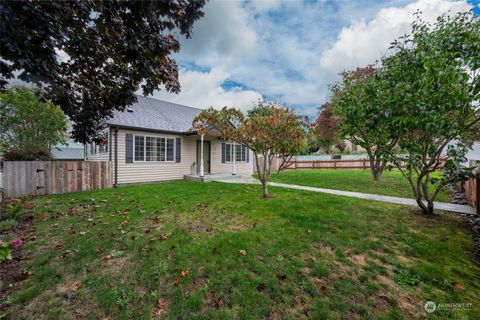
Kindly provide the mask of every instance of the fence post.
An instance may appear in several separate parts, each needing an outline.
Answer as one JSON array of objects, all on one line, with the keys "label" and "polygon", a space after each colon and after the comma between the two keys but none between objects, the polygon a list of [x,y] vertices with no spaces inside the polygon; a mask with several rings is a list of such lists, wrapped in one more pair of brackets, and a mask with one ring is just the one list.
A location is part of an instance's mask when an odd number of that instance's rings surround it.
[{"label": "fence post", "polygon": [[475,181],[476,197],[476,210],[477,214],[480,214],[480,173],[478,173],[477,172]]},{"label": "fence post", "polygon": [[361,161],[363,162],[363,169],[366,170],[366,165],[365,160]]},{"label": "fence post", "polygon": [[338,168],[337,167],[337,161],[335,160],[333,160],[334,165],[334,169]]}]

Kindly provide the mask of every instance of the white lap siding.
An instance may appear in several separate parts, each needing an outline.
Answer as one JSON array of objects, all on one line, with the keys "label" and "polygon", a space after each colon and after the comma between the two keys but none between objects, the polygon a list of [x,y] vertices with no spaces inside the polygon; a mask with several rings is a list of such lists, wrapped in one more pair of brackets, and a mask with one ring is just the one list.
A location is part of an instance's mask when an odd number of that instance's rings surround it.
[{"label": "white lap siding", "polygon": [[[160,133],[140,131],[136,131],[119,129],[118,134],[118,184],[123,184],[143,182],[148,182],[183,179],[184,175],[192,172],[191,168],[195,158],[195,138],[192,136],[176,135]],[[126,163],[126,134],[132,134],[146,137],[177,138],[181,138],[181,160],[179,163],[175,162],[165,162],[149,161],[141,162],[135,161],[131,163]],[[113,154],[112,156],[112,163],[116,162]]]},{"label": "white lap siding", "polygon": [[[185,174],[195,174],[195,169],[194,164],[196,160],[196,141],[201,139],[196,135],[191,136],[160,133],[119,129],[118,132],[118,184],[139,183],[183,179]],[[126,134],[140,135],[146,137],[181,138],[181,159],[179,163],[175,162],[139,162],[135,161],[131,163],[126,163]],[[222,147],[221,146],[222,141],[215,137],[206,137],[204,141],[211,141],[211,174],[232,173],[232,163],[222,163],[221,154]],[[250,152],[249,163],[237,162],[237,174],[251,174],[253,171],[253,156]],[[114,155],[115,147],[114,135],[112,132],[112,166],[115,161]]]},{"label": "white lap siding", "polygon": [[[222,159],[221,155],[222,151],[222,142],[226,142],[215,138],[212,142],[212,174],[223,173],[232,173],[233,167],[233,162],[228,162],[222,163]],[[237,175],[251,175],[253,172],[253,163],[254,159],[253,154],[250,150],[247,149],[249,153],[249,162],[242,162],[236,161],[236,171]]]}]

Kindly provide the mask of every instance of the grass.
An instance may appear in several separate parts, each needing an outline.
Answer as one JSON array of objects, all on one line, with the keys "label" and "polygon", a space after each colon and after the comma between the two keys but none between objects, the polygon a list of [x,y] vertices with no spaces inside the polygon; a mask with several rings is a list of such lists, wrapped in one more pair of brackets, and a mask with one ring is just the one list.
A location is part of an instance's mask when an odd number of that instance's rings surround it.
[{"label": "grass", "polygon": [[[404,178],[398,170],[386,171],[382,174],[381,181],[375,182],[372,177],[370,170],[361,170],[349,169],[335,170],[323,169],[321,170],[291,170],[283,171],[278,175],[273,174],[271,180],[275,182],[294,184],[308,186],[348,191],[376,194],[401,197],[406,198],[414,198],[412,189],[406,178]],[[436,201],[443,202],[449,202],[449,197],[446,190],[442,190],[437,196]]]},{"label": "grass", "polygon": [[[18,284],[6,300],[10,304],[9,317],[13,319],[94,319],[108,317],[112,319],[381,319],[403,319],[427,317],[422,305],[429,300],[439,303],[459,302],[472,304],[470,310],[440,310],[428,316],[432,318],[474,318],[479,311],[480,281],[480,266],[473,261],[469,231],[458,220],[449,214],[428,218],[404,206],[271,187],[272,199],[262,200],[260,186],[186,182],[182,181],[62,195],[39,197],[21,206],[23,215],[34,215],[36,223],[36,239],[24,242],[21,268],[32,275]],[[1,233],[3,241],[16,237],[13,230]],[[6,215],[8,219],[9,211],[18,213],[18,208],[8,208]]]}]

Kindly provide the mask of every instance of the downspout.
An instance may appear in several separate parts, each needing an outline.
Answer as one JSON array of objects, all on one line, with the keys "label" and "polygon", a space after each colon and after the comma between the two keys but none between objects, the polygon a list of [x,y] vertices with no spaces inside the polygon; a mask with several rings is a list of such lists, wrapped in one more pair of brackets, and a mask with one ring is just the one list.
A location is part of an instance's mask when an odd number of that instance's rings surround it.
[{"label": "downspout", "polygon": [[116,128],[115,129],[114,135],[115,139],[115,145],[114,162],[114,188],[117,188],[118,184],[118,129],[119,131],[118,127]]},{"label": "downspout", "polygon": [[109,127],[108,144],[109,142],[109,161],[112,161],[112,127]]}]

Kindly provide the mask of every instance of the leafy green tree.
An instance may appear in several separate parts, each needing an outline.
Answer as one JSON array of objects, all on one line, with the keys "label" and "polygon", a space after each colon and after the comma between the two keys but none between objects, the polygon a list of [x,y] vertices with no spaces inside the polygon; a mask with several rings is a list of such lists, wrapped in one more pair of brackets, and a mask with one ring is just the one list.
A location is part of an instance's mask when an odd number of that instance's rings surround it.
[{"label": "leafy green tree", "polygon": [[369,66],[357,69],[353,71],[343,73],[341,81],[332,85],[334,112],[339,119],[337,124],[340,132],[340,136],[349,140],[365,149],[368,155],[370,164],[370,168],[374,181],[379,181],[382,174],[386,166],[382,151],[383,149],[391,150],[395,147],[397,140],[394,134],[390,132],[389,121],[391,104],[385,80],[382,77],[381,70],[369,64]]},{"label": "leafy green tree", "polygon": [[80,142],[89,142],[101,128],[103,119],[112,115],[114,110],[122,110],[136,101],[135,92],[141,89],[145,96],[162,87],[177,94],[180,90],[178,79],[178,67],[171,55],[181,50],[178,38],[181,34],[189,38],[194,22],[202,17],[205,0],[149,1],[105,1],[87,0],[83,1],[25,0],[21,1],[1,1],[0,6],[0,89],[5,88],[8,79],[12,79],[15,71],[21,71],[20,79],[45,85],[46,97],[61,107],[64,112],[73,122],[73,137]]},{"label": "leafy green tree", "polygon": [[41,90],[22,87],[15,87],[0,93],[0,150],[3,154],[5,160],[46,160],[51,158],[51,150],[56,144],[65,142],[67,126],[66,116],[59,107],[43,99]]},{"label": "leafy green tree", "polygon": [[[278,171],[284,169],[293,155],[305,149],[305,136],[302,118],[294,113],[289,109],[274,102],[259,102],[256,106],[255,110],[246,116],[240,111],[236,109],[226,107],[221,110],[217,110],[212,108],[202,111],[200,115],[195,118],[193,122],[193,128],[199,132],[207,135],[212,127],[219,131],[221,137],[226,140],[233,141],[246,146],[253,152],[258,176],[263,186],[263,197],[268,199],[269,195],[267,182],[271,174],[272,163],[275,158],[280,158],[281,162]],[[259,156],[263,157],[263,165],[260,165]]]},{"label": "leafy green tree", "polygon": [[[471,174],[471,168],[465,168],[460,165],[465,159],[465,153],[478,133],[478,125],[480,121],[480,57],[480,20],[475,18],[469,13],[461,13],[451,17],[444,15],[438,18],[434,24],[429,24],[421,20],[418,13],[416,21],[412,25],[412,33],[392,43],[393,55],[383,59],[383,76],[388,85],[384,91],[386,98],[392,101],[388,123],[391,134],[396,136],[399,147],[406,152],[406,156],[399,156],[390,149],[385,149],[385,153],[397,166],[410,183],[417,202],[424,213],[433,214],[435,198],[440,190],[448,183],[468,178]],[[448,157],[442,177],[438,178],[434,173],[442,164],[441,157],[446,151]],[[406,168],[401,167],[404,162]]]}]

